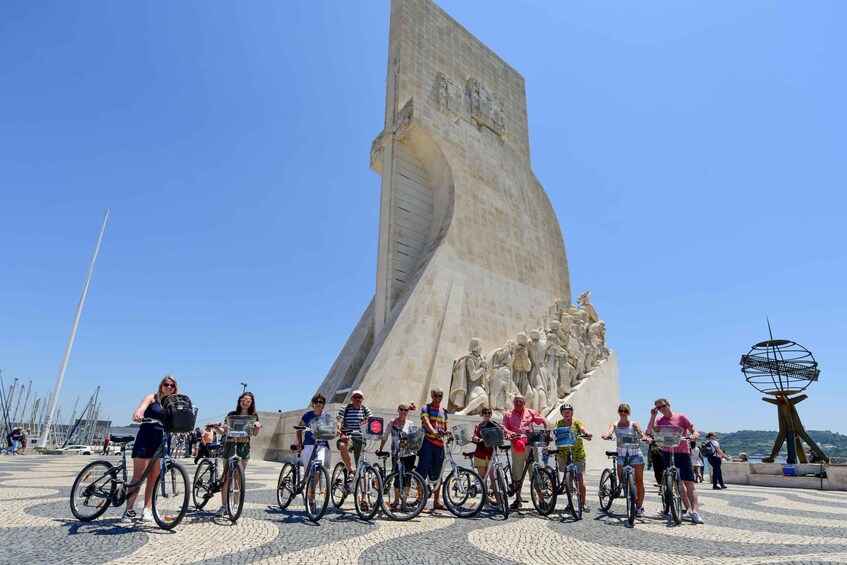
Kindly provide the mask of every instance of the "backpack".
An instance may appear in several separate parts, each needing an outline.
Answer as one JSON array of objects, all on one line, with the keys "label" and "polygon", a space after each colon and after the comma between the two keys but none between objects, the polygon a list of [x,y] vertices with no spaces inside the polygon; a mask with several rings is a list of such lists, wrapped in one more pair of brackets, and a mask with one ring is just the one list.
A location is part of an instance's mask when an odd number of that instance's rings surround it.
[{"label": "backpack", "polygon": [[706,457],[713,457],[717,456],[714,444],[708,440],[701,444],[700,449],[702,455]]},{"label": "backpack", "polygon": [[165,397],[161,402],[163,419],[162,419],[164,431],[170,433],[184,433],[191,432],[195,429],[195,424],[197,409],[193,407],[191,400],[188,396],[179,394],[172,394]]}]

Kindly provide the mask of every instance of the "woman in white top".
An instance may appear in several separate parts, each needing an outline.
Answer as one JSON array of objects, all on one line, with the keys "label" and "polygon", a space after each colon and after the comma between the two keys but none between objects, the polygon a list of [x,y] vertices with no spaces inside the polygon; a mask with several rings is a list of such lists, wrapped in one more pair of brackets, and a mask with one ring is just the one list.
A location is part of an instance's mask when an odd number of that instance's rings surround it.
[{"label": "woman in white top", "polygon": [[696,442],[696,441],[689,441],[691,461],[695,477],[695,482],[703,482],[704,462],[700,450]]},{"label": "woman in white top", "polygon": [[[636,516],[643,517],[644,513],[643,505],[645,494],[643,479],[644,466],[645,462],[640,447],[618,447],[618,464],[617,468],[619,481],[620,481],[625,458],[629,455],[629,463],[635,471],[636,489]],[[631,411],[629,404],[622,403],[618,406],[619,421],[611,423],[607,432],[602,436],[605,440],[617,435],[628,435],[644,439],[644,434],[638,423],[628,419]]]},{"label": "woman in white top", "polygon": [[[387,441],[391,441],[392,472],[397,470],[398,459],[402,461],[404,468],[408,471],[413,470],[416,456],[415,452],[408,449],[406,445],[406,439],[413,426],[412,422],[406,418],[410,410],[408,404],[402,403],[398,407],[398,417],[392,420],[386,428],[378,451],[382,451]],[[396,508],[399,504],[400,494],[399,476],[395,478],[393,502],[391,506]],[[411,476],[407,475],[404,480],[404,493],[408,495],[411,484]]]}]

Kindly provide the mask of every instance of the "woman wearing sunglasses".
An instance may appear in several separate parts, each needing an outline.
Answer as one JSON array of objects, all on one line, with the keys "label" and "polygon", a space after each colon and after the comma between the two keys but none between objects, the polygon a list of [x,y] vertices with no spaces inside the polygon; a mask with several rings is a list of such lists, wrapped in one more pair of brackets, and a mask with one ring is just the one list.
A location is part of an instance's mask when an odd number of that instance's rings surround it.
[{"label": "woman wearing sunglasses", "polygon": [[[225,461],[234,455],[238,455],[241,459],[242,469],[246,472],[250,457],[250,436],[245,437],[226,437],[222,457]],[[253,425],[252,436],[257,436],[261,427],[255,407],[255,398],[252,392],[244,392],[237,398],[236,409],[228,413],[227,416],[255,416],[256,420]],[[222,499],[222,505],[217,513],[217,517],[224,517],[227,513],[225,502],[229,492],[230,484],[227,467],[224,467],[224,484],[221,491]],[[229,431],[228,427],[220,422],[214,422],[212,425],[221,436],[226,436]]]},{"label": "woman wearing sunglasses", "polygon": [[[620,484],[621,476],[625,458],[629,455],[629,463],[635,471],[636,489],[636,517],[643,517],[644,513],[643,505],[645,494],[643,479],[645,461],[640,448],[632,447],[618,447],[618,484]],[[609,439],[617,435],[633,436],[641,439],[645,437],[639,424],[629,419],[631,409],[627,403],[619,404],[618,411],[619,421],[611,423],[608,430],[602,438]]]},{"label": "woman wearing sunglasses", "polygon": [[[160,382],[157,392],[145,396],[132,416],[133,421],[141,423],[132,449],[133,471],[131,482],[134,483],[140,479],[161,444],[164,431],[161,423],[143,423],[144,419],[162,420],[162,401],[166,396],[178,393],[177,380],[171,375],[166,375]],[[159,468],[156,464],[146,479],[144,499],[144,506],[141,517],[141,522],[153,522],[152,497],[159,474]],[[127,507],[121,520],[122,523],[131,523],[136,516],[133,506],[139,491],[136,491],[127,503]]]}]

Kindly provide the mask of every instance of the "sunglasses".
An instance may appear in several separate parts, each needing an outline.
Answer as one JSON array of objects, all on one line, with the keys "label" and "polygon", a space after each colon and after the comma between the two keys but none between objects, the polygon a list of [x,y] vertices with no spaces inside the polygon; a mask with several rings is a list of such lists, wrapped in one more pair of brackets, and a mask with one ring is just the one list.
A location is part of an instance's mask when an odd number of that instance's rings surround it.
[{"label": "sunglasses", "polygon": [[397,410],[400,412],[407,412],[410,410],[407,408],[405,409],[401,408]]},{"label": "sunglasses", "polygon": [[485,415],[491,415],[494,413],[490,412],[484,412],[482,413],[483,417]]},{"label": "sunglasses", "polygon": [[628,414],[631,413],[627,410],[618,410],[618,413],[621,414]]},{"label": "sunglasses", "polygon": [[668,406],[668,404],[663,404],[655,407],[658,409],[662,409]]},{"label": "sunglasses", "polygon": [[325,401],[319,400],[317,400],[312,403],[314,404],[325,404]]},{"label": "sunglasses", "polygon": [[363,400],[363,397],[359,396],[355,396],[351,398],[353,399],[351,400]]},{"label": "sunglasses", "polygon": [[173,383],[163,383],[162,387],[175,388],[176,385]]},{"label": "sunglasses", "polygon": [[443,394],[436,394],[432,395],[434,397],[432,398],[439,397],[443,397]]},{"label": "sunglasses", "polygon": [[252,398],[248,397],[244,397],[240,399],[240,402],[248,402],[248,403],[252,402]]}]

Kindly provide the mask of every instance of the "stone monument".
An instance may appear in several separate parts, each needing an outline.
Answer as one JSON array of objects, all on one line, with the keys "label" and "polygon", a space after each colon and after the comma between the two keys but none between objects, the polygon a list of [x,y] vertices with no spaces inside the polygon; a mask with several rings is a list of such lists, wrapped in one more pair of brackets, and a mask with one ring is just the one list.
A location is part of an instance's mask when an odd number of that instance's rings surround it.
[{"label": "stone monument", "polygon": [[[344,404],[356,388],[364,391],[367,406],[393,412],[399,402],[415,401],[419,406],[428,401],[430,388],[437,386],[449,392],[452,412],[476,413],[486,404],[500,411],[511,407],[511,398],[525,387],[542,410],[555,411],[560,393],[592,396],[581,389],[571,392],[594,367],[584,367],[587,346],[591,363],[597,361],[588,329],[596,315],[561,319],[572,300],[567,261],[561,230],[551,203],[531,168],[524,78],[430,0],[392,0],[384,125],[370,150],[370,167],[382,177],[376,292],[318,390],[332,403]],[[602,415],[594,433],[609,423],[618,400],[617,365],[611,352],[605,378],[587,379],[598,387],[591,410]],[[549,326],[519,332],[528,322],[551,317],[551,304],[555,304],[560,343],[548,345]],[[588,404],[577,413],[587,419]]]}]

